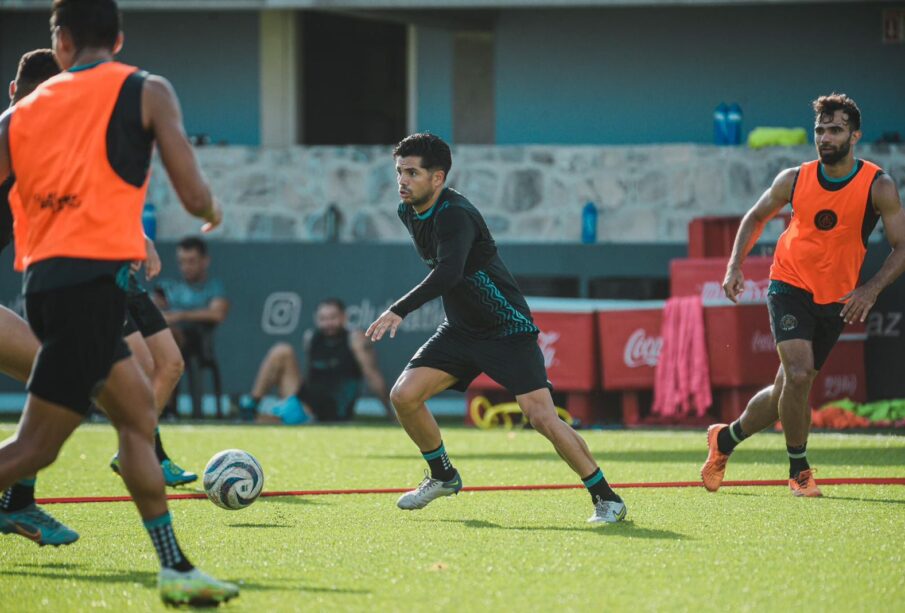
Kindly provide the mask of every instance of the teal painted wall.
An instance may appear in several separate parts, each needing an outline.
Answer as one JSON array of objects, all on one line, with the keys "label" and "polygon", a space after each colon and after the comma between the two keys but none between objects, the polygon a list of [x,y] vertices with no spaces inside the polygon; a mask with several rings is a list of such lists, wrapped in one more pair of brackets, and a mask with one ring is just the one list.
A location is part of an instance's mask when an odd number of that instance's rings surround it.
[{"label": "teal painted wall", "polygon": [[[232,144],[259,145],[259,21],[257,12],[245,11],[211,12],[133,12],[124,14],[125,47],[120,59],[166,77],[172,82],[180,98],[188,134],[208,134],[214,142],[224,141]],[[0,81],[7,82],[13,78],[20,54],[35,48],[49,46],[48,14],[33,12],[0,12]]]},{"label": "teal painted wall", "polygon": [[417,34],[417,125],[419,131],[429,131],[452,143],[453,133],[453,56],[452,31],[436,28],[418,27]]},{"label": "teal painted wall", "polygon": [[865,138],[871,142],[884,131],[897,130],[905,137],[905,116],[900,109],[905,91],[905,45],[881,44],[881,13],[891,5],[865,1],[846,4],[773,6],[501,11],[496,30],[496,74],[497,142],[501,144],[528,143],[597,143],[612,144],[682,142],[706,143],[712,140],[712,109],[722,100],[742,104],[745,131],[757,125],[800,126],[810,129],[814,122],[809,102],[822,93],[842,90],[856,99],[863,113]]}]

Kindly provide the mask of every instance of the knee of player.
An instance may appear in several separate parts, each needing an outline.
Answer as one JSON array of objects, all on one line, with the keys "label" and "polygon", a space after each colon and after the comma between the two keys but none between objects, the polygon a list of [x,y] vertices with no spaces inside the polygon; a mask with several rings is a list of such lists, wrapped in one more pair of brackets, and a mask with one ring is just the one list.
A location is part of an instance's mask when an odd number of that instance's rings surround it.
[{"label": "knee of player", "polygon": [[817,371],[806,366],[796,365],[792,365],[784,369],[784,385],[793,387],[810,386],[817,374]]},{"label": "knee of player", "polygon": [[179,380],[183,374],[185,369],[185,363],[181,353],[176,353],[171,357],[157,365],[157,370],[154,374],[159,377],[164,377],[167,381],[175,382]]},{"label": "knee of player", "polygon": [[289,343],[285,342],[278,342],[271,348],[270,352],[274,357],[285,358],[290,356],[294,354],[294,350],[293,346]]},{"label": "knee of player", "polygon": [[390,400],[397,413],[404,413],[413,410],[422,404],[420,397],[412,387],[398,381],[394,385],[390,392]]}]

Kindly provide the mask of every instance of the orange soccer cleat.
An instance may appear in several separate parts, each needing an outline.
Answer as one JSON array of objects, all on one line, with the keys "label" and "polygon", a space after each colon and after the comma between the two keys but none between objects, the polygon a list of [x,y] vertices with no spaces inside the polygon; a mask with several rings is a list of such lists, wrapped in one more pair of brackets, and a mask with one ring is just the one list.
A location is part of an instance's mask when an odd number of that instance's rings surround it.
[{"label": "orange soccer cleat", "polygon": [[722,453],[719,449],[717,442],[717,438],[720,431],[729,426],[726,424],[714,424],[709,427],[707,432],[708,456],[704,464],[701,469],[701,475],[704,486],[708,491],[713,492],[718,490],[723,480],[729,455]]},{"label": "orange soccer cleat", "polygon": [[811,469],[802,470],[795,478],[789,478],[789,486],[793,495],[797,497],[821,497],[822,493],[816,483]]}]

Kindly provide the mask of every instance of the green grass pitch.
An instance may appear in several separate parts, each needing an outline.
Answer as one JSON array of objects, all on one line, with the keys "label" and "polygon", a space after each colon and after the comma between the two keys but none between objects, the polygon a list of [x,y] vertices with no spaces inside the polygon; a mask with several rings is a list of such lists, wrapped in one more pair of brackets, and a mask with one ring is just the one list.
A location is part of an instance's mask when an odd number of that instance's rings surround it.
[{"label": "green grass pitch", "polygon": [[[785,487],[734,487],[710,495],[702,488],[621,490],[629,509],[625,524],[587,526],[591,500],[582,490],[462,493],[411,513],[395,508],[396,494],[264,498],[242,511],[223,511],[203,499],[171,502],[177,534],[192,562],[216,576],[241,583],[243,594],[224,609],[255,611],[377,610],[382,611],[621,611],[704,610],[721,611],[905,611],[905,486],[826,486],[824,499],[794,499]],[[157,559],[131,503],[47,505],[48,511],[81,533],[81,540],[67,548],[40,548],[20,537],[0,536],[0,611],[115,609],[137,611],[162,609],[155,588]],[[232,446],[252,452],[264,466],[267,490],[412,487],[421,479],[424,463],[400,428],[389,426],[313,427],[162,426],[166,447],[175,461],[199,473],[213,453]],[[504,432],[445,427],[444,441],[467,486],[579,482],[542,437],[531,431]],[[704,432],[587,431],[582,432],[611,482],[695,480],[706,453]],[[80,429],[64,449],[57,463],[38,477],[38,497],[123,495],[126,488],[106,465],[116,446],[111,427],[91,424]],[[809,444],[809,458],[821,477],[905,477],[905,437],[815,434]],[[788,473],[782,437],[768,433],[746,441],[731,458],[727,479],[784,479]],[[2,426],[0,439],[12,434],[11,426]]]}]

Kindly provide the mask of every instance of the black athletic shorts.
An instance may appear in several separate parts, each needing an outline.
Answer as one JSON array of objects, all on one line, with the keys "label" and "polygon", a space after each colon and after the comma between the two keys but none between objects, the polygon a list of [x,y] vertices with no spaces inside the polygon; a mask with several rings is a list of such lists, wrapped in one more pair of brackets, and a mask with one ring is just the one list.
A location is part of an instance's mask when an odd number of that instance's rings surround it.
[{"label": "black athletic shorts", "polygon": [[814,367],[817,371],[823,366],[844,327],[845,323],[840,314],[844,305],[840,303],[833,303],[825,305],[817,305],[814,301],[811,293],[783,282],[771,281],[768,293],[767,301],[773,335],[776,343],[794,339],[808,340],[812,342],[814,357]]},{"label": "black athletic shorts", "polygon": [[514,395],[526,394],[545,387],[553,389],[548,380],[543,356],[534,334],[522,334],[496,339],[475,339],[464,335],[448,325],[442,325],[437,331],[416,353],[405,369],[427,367],[441,370],[454,376],[459,380],[450,388],[464,392],[475,378],[483,372]]},{"label": "black athletic shorts", "polygon": [[25,295],[28,322],[42,344],[26,389],[43,400],[64,406],[84,416],[88,413],[91,403],[115,363],[131,355],[121,335],[125,309],[125,294],[111,277],[102,277],[82,284]]},{"label": "black athletic shorts", "polygon": [[126,317],[122,335],[126,337],[136,332],[140,332],[143,338],[147,338],[167,329],[168,325],[162,314],[147,292],[128,292],[126,299]]}]

